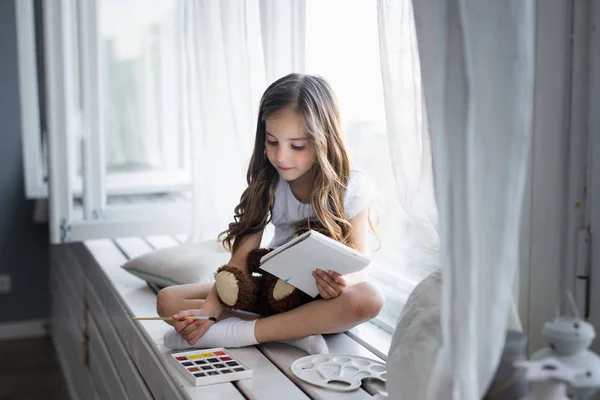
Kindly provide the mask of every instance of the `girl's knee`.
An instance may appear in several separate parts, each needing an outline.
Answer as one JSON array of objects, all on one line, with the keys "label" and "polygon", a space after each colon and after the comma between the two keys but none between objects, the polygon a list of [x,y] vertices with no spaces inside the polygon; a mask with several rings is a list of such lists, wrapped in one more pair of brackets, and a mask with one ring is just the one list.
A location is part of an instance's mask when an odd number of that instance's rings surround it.
[{"label": "girl's knee", "polygon": [[383,307],[384,303],[384,298],[382,292],[372,284],[364,282],[356,285],[348,290],[346,294],[348,303],[349,318],[354,321],[361,322],[375,318],[379,313]]},{"label": "girl's knee", "polygon": [[157,295],[157,311],[158,315],[165,317],[173,314],[177,311],[174,311],[174,307],[177,301],[178,294],[174,287],[168,287],[159,291]]}]

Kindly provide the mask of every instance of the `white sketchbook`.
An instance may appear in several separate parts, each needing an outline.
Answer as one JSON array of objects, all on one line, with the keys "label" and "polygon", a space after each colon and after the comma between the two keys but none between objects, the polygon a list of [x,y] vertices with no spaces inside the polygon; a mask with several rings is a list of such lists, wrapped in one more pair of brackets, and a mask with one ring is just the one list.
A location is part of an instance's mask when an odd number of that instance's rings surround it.
[{"label": "white sketchbook", "polygon": [[316,297],[319,293],[312,271],[318,268],[326,271],[331,270],[343,275],[360,271],[367,267],[370,263],[369,257],[362,253],[338,242],[318,232],[310,230],[276,249],[262,257],[260,268],[278,277],[312,297]]}]

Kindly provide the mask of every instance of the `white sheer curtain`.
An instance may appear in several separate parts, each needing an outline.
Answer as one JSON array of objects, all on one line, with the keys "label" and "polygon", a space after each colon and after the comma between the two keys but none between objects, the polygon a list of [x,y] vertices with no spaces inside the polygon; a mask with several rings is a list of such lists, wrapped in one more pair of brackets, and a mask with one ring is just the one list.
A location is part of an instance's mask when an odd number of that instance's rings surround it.
[{"label": "white sheer curtain", "polygon": [[404,253],[400,258],[413,270],[418,268],[429,271],[439,265],[439,236],[437,230],[437,211],[434,193],[433,172],[431,153],[431,143],[423,101],[419,58],[411,0],[388,1],[379,0],[378,19],[381,65],[387,128],[388,145],[396,186],[396,191],[403,211],[406,216],[405,234],[402,238]]},{"label": "white sheer curtain", "polygon": [[[246,186],[245,177],[255,138],[257,113],[261,95],[271,81],[277,78],[300,68],[291,58],[284,58],[287,62],[278,61],[276,70],[269,76],[264,65],[276,65],[272,58],[281,56],[276,50],[283,48],[297,49],[297,36],[289,34],[289,26],[276,24],[277,20],[291,21],[297,11],[296,0],[283,1],[289,7],[270,8],[271,0],[247,0],[243,1],[211,0],[180,0],[180,6],[184,39],[183,84],[184,123],[191,137],[193,188],[193,240],[216,238],[217,234],[227,228],[227,224],[232,221],[233,210]],[[278,35],[278,29],[284,30],[288,41],[280,39],[270,47],[272,51],[265,58],[263,50],[263,34]]]},{"label": "white sheer curtain", "polygon": [[271,82],[291,72],[304,73],[305,61],[305,51],[304,47],[305,37],[305,26],[306,0],[260,0],[260,16],[262,27],[262,40],[265,57],[265,70],[267,81]]},{"label": "white sheer curtain", "polygon": [[[442,273],[441,319],[442,344],[432,376],[427,380],[429,399],[480,399],[496,371],[508,327],[519,328],[513,291],[518,273],[519,228],[530,140],[533,98],[534,28],[534,6],[531,0],[484,1],[478,0],[420,0],[413,3],[423,87],[428,118],[421,118],[418,69],[413,62],[410,68],[401,68],[401,57],[417,57],[416,46],[407,48],[400,43],[415,43],[405,38],[412,36],[409,16],[411,0],[379,0],[380,33],[389,135],[391,148],[397,158],[394,166],[401,199],[419,226],[436,226],[421,208],[420,199],[430,200],[427,190],[427,130],[423,126],[427,120],[431,131],[435,177],[435,195],[439,212],[440,262]],[[402,154],[403,141],[420,141],[423,151],[418,156]],[[402,392],[390,392],[391,397],[402,397]],[[436,236],[427,234],[423,239],[430,240]],[[424,243],[426,247],[435,244],[434,240]]]}]

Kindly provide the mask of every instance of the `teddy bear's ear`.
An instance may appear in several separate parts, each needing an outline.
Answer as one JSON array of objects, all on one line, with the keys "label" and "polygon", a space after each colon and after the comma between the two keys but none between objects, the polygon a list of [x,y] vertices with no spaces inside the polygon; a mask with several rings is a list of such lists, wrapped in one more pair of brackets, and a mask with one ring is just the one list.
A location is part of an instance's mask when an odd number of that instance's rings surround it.
[{"label": "teddy bear's ear", "polygon": [[229,265],[224,265],[218,269],[215,275],[215,284],[218,296],[222,302],[227,308],[238,309],[251,312],[256,312],[256,305],[259,294],[259,289],[258,281],[247,275],[237,268]]},{"label": "teddy bear's ear", "polygon": [[272,275],[269,274],[265,277],[264,288],[268,297],[268,304],[273,313],[279,313],[288,311],[301,305],[309,302],[313,300],[312,298],[304,293],[300,290],[295,288],[282,280]]},{"label": "teddy bear's ear", "polygon": [[273,249],[261,248],[257,248],[259,249],[251,250],[248,254],[247,258],[247,262],[248,270],[250,274],[254,273],[258,273],[262,274],[264,272],[260,268],[260,261],[263,256],[269,253]]}]

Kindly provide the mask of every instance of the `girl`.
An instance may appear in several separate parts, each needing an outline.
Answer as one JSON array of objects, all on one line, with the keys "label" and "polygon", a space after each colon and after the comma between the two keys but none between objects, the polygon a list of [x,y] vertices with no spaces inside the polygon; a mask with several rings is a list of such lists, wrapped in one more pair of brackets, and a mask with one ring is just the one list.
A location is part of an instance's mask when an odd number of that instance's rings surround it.
[{"label": "girl", "polygon": [[[271,221],[275,227],[275,235],[269,247],[278,247],[291,239],[296,222],[309,218],[317,218],[333,238],[342,243],[350,243],[361,252],[366,250],[369,204],[377,194],[374,186],[363,172],[351,169],[343,137],[337,101],[328,83],[318,76],[291,74],[276,81],[267,88],[261,100],[254,149],[247,175],[248,186],[235,210],[234,220],[220,237],[232,254],[229,264],[247,273],[246,256],[250,251],[259,247],[265,226]],[[199,347],[241,347],[269,341],[283,341],[313,354],[328,352],[321,334],[341,332],[376,316],[383,306],[383,296],[374,286],[363,281],[362,273],[342,276],[320,265],[313,273],[321,298],[287,312],[259,319],[255,316],[224,310],[214,285],[201,283],[169,287],[158,293],[158,313],[162,316],[173,316],[175,329],[165,334],[165,345],[172,348]],[[192,315],[215,317],[218,321],[182,319]]]}]

